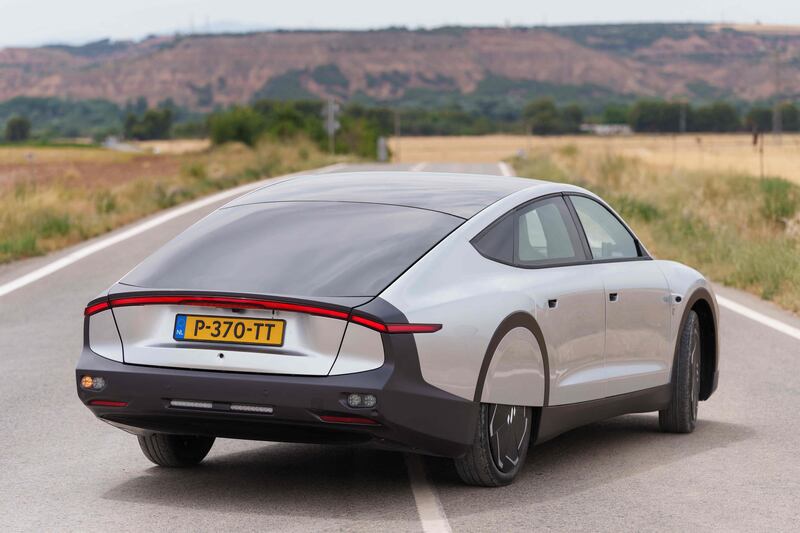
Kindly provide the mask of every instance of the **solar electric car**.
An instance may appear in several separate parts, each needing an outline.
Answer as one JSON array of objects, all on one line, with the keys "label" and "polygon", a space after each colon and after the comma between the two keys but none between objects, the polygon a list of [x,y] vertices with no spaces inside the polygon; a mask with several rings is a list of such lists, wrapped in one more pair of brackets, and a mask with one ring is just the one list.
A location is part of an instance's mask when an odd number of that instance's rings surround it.
[{"label": "solar electric car", "polygon": [[360,443],[451,458],[465,483],[488,486],[509,484],[521,469],[530,447],[580,425],[626,413],[657,411],[663,431],[690,433],[695,427],[699,401],[708,399],[718,386],[717,307],[709,282],[695,270],[674,262],[654,259],[624,221],[598,196],[574,186],[520,178],[453,174],[367,172],[295,177],[274,182],[232,201],[190,227],[88,304],[85,311],[85,345],[76,370],[79,399],[100,419],[137,435],[145,456],[160,466],[188,466],[201,462],[217,437],[296,442]]}]

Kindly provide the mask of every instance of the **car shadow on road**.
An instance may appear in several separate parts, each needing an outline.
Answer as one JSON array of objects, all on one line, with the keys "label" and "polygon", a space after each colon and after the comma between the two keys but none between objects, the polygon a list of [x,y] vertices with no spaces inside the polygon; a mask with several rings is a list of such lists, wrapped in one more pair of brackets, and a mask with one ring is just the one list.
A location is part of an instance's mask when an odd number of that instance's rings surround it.
[{"label": "car shadow on road", "polygon": [[[402,454],[359,447],[282,444],[266,444],[260,447],[240,452],[212,454],[200,467],[189,469],[148,468],[144,473],[108,490],[102,496],[113,500],[212,510],[367,521],[397,521],[398,526],[417,517]],[[513,485],[487,493],[483,489],[464,486],[457,477],[449,459],[426,458],[429,476],[439,491],[451,498],[469,500],[469,504],[454,506],[463,514],[478,513],[504,504],[513,505],[515,492],[530,498],[531,487],[546,487],[546,490],[535,490],[535,497],[541,501],[556,499],[609,483],[747,439],[755,432],[746,426],[702,419],[691,436],[659,433],[656,415],[629,415],[580,428],[531,449],[525,468]]]},{"label": "car shadow on road", "polygon": [[[513,485],[501,489],[504,498],[514,502],[514,492],[526,493],[529,499],[532,487],[541,487],[533,492],[537,501],[555,500],[640,474],[649,470],[665,467],[693,456],[738,443],[755,435],[755,430],[742,425],[710,420],[699,420],[693,434],[670,434],[659,432],[657,413],[622,416],[576,429],[540,445],[530,448],[525,467]],[[428,458],[426,462],[430,473],[438,488],[458,498],[471,499],[472,505],[454,506],[470,514],[497,507],[497,498],[474,498],[482,489],[466,486],[462,484],[446,459]]]},{"label": "car shadow on road", "polygon": [[144,473],[108,490],[102,496],[112,500],[231,512],[243,512],[290,516],[310,516],[326,519],[400,521],[417,520],[413,497],[409,489],[407,473],[402,454],[359,447],[271,443],[242,452],[211,454],[200,467],[185,469],[147,468]]}]

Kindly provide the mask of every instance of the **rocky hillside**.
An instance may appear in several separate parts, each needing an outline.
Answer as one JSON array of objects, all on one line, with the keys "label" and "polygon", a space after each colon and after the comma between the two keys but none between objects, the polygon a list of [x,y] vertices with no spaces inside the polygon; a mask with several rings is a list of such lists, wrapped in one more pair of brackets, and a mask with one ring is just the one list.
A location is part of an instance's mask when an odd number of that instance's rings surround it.
[{"label": "rocky hillside", "polygon": [[751,101],[772,98],[777,83],[786,97],[800,96],[800,31],[794,28],[724,27],[705,25],[652,24],[531,28],[445,28],[415,31],[400,29],[369,31],[285,31],[232,35],[205,35],[153,37],[140,42],[98,42],[79,47],[8,48],[0,50],[0,101],[19,96],[54,96],[81,99],[101,98],[121,103],[142,96],[154,103],[170,96],[178,105],[201,111],[262,96],[278,98],[332,96],[366,102],[399,101],[423,105],[470,97],[476,105],[494,105],[498,98],[525,98],[545,94],[576,101],[622,99],[644,96],[681,97],[697,100],[728,98]]}]

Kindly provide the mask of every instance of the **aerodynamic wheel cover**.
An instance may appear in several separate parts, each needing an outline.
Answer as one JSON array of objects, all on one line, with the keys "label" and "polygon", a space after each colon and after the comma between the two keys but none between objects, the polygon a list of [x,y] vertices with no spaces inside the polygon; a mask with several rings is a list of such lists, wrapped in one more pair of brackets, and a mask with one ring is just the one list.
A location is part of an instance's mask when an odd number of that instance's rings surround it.
[{"label": "aerodynamic wheel cover", "polygon": [[700,336],[699,327],[695,326],[691,332],[690,343],[690,388],[691,414],[692,420],[696,420],[699,400],[701,363],[700,358]]},{"label": "aerodynamic wheel cover", "polygon": [[519,463],[522,452],[522,447],[526,445],[525,437],[530,427],[529,410],[523,407],[493,404],[489,408],[489,414],[488,427],[491,455],[496,466],[501,472],[506,473],[513,471]]}]

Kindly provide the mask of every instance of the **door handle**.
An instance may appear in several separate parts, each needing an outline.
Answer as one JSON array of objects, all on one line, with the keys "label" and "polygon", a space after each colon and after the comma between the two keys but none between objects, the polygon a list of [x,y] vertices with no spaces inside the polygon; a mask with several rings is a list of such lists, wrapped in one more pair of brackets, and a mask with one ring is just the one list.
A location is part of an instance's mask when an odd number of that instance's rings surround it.
[{"label": "door handle", "polygon": [[558,304],[558,300],[556,299],[549,299],[548,302],[548,306],[550,309],[554,309],[556,308]]},{"label": "door handle", "polygon": [[612,302],[617,302],[619,299],[618,293],[614,292],[613,293],[609,293],[609,301]]}]

